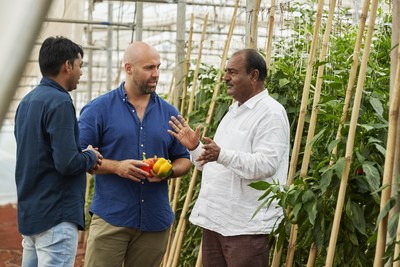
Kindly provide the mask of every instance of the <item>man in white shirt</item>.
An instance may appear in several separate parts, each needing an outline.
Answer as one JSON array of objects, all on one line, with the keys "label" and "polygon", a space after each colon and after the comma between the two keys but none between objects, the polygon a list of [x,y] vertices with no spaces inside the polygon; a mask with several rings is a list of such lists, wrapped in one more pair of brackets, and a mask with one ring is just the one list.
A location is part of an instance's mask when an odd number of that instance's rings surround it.
[{"label": "man in white shirt", "polygon": [[270,96],[264,86],[267,70],[264,58],[255,49],[243,49],[234,53],[227,64],[224,77],[227,87],[228,94],[236,100],[219,124],[213,140],[207,137],[200,141],[200,127],[192,130],[182,116],[171,118],[170,124],[174,130],[168,132],[177,138],[190,152],[193,162],[198,169],[203,171],[200,193],[190,216],[190,222],[203,228],[202,255],[204,267],[242,266],[263,267],[268,266],[270,249],[274,240],[270,233],[277,227],[283,216],[283,212],[276,202],[272,202],[270,206],[265,206],[252,218],[256,210],[261,204],[257,199],[264,193],[248,186],[251,182],[262,181],[273,182],[281,184],[286,184],[289,156],[290,131],[288,119],[284,107]]}]

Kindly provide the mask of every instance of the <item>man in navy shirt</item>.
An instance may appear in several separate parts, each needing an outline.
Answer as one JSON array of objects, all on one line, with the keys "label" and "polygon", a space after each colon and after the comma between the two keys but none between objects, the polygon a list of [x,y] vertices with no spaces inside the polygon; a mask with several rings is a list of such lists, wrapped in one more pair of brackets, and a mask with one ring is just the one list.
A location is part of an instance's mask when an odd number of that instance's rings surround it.
[{"label": "man in navy shirt", "polygon": [[[178,115],[177,109],[158,96],[155,92],[159,76],[160,55],[154,48],[143,42],[136,42],[129,45],[124,56],[124,64],[126,79],[119,87],[95,99],[83,108],[79,120],[82,147],[90,143],[99,148],[104,157],[103,164],[95,172],[95,191],[90,210],[93,214],[87,246],[85,265],[94,267],[123,266],[160,266],[167,245],[168,235],[174,216],[169,203],[167,178],[183,176],[191,169],[188,150],[166,131],[170,128],[168,122],[172,116]],[[163,157],[172,161],[173,173],[165,179],[157,176],[154,172],[149,176],[139,167],[147,165],[141,160],[143,152],[148,157]]]},{"label": "man in navy shirt", "polygon": [[79,130],[74,107],[72,100],[68,92],[75,89],[80,79],[83,53],[82,48],[68,39],[61,37],[49,37],[43,42],[39,54],[39,65],[43,77],[39,85],[24,97],[18,107],[15,118],[15,135],[17,146],[16,179],[18,202],[18,218],[19,230],[23,236],[23,249],[22,266],[73,266],[78,242],[78,229],[84,229],[84,201],[86,178],[85,172],[94,169],[101,161],[102,155],[89,144],[82,152],[79,143]]}]

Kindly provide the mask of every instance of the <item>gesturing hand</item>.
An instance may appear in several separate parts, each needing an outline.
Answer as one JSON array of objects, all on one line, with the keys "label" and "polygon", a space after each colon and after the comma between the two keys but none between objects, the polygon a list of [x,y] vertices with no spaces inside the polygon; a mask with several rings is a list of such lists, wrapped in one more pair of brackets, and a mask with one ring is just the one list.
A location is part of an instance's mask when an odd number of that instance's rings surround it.
[{"label": "gesturing hand", "polygon": [[192,129],[181,115],[178,115],[178,120],[175,116],[171,116],[171,120],[169,121],[169,125],[171,126],[174,131],[168,129],[168,133],[177,138],[180,143],[188,149],[190,150],[194,150],[199,144],[201,125],[197,126],[198,127],[194,130]]},{"label": "gesturing hand", "polygon": [[207,163],[210,162],[215,161],[218,159],[220,152],[221,149],[211,138],[205,137],[204,136],[203,140],[205,143],[205,145],[203,145],[203,153],[198,157],[197,161],[199,161],[200,162],[202,166]]}]

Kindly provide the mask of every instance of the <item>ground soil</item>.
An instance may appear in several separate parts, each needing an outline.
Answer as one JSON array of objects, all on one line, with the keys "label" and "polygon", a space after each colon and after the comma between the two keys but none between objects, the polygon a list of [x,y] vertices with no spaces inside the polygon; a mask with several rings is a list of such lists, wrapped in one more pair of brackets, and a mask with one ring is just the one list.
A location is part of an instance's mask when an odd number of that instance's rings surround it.
[{"label": "ground soil", "polygon": [[[17,225],[16,212],[16,206],[12,204],[0,206],[0,267],[17,267],[21,266],[22,250],[21,242],[22,238],[18,231]],[[79,242],[77,255],[75,263],[75,267],[83,267],[84,253],[85,249],[84,248],[83,242]]]}]

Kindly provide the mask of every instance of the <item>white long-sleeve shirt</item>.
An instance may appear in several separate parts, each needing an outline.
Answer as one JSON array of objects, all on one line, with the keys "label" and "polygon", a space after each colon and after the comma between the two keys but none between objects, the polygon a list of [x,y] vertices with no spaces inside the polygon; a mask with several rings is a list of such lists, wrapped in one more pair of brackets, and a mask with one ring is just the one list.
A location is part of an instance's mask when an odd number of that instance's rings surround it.
[{"label": "white long-sleeve shirt", "polygon": [[221,121],[217,129],[214,140],[221,149],[220,154],[216,162],[207,163],[202,168],[196,160],[202,152],[202,143],[191,153],[192,159],[197,168],[202,170],[202,177],[200,193],[189,218],[192,223],[199,226],[216,232],[226,236],[231,236],[247,234],[268,234],[276,227],[282,218],[283,212],[276,202],[272,203],[270,207],[263,207],[253,219],[252,217],[261,203],[258,199],[264,192],[248,187],[250,183],[261,180],[269,182],[275,181],[281,184],[286,184],[289,159],[290,132],[288,119],[285,109],[264,90],[241,105],[234,103]]}]

